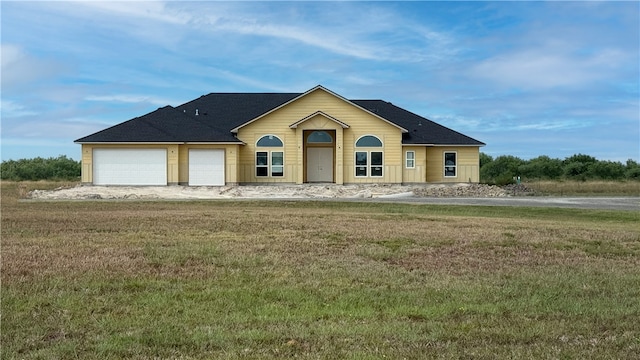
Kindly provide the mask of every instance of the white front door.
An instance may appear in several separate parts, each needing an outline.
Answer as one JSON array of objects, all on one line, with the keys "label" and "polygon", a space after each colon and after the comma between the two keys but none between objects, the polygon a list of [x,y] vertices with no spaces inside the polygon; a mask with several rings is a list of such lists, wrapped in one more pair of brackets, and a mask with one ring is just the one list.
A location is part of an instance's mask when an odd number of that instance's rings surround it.
[{"label": "white front door", "polygon": [[309,147],[307,150],[307,182],[333,182],[333,148],[327,147]]},{"label": "white front door", "polygon": [[221,186],[225,185],[224,158],[224,149],[189,149],[189,186]]}]

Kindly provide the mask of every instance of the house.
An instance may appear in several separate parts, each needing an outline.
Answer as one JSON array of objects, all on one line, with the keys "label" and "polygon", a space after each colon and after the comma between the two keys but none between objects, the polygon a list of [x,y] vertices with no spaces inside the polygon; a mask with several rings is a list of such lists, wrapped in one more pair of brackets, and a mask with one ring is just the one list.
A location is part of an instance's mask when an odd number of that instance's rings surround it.
[{"label": "house", "polygon": [[168,106],[76,140],[82,147],[82,183],[98,185],[168,185],[215,186],[239,184],[310,183],[418,183],[479,182],[479,148],[486,144],[382,100],[349,100],[321,86],[317,86],[304,93],[211,93],[176,107]]}]

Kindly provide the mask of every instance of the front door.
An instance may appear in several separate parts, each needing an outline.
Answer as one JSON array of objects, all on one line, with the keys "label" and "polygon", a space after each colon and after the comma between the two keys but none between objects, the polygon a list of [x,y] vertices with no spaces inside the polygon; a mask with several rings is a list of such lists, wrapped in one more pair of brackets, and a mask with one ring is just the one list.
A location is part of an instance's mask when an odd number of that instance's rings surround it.
[{"label": "front door", "polygon": [[307,150],[307,157],[306,161],[307,167],[307,182],[333,182],[333,172],[334,168],[333,163],[333,148],[329,147],[309,147]]}]

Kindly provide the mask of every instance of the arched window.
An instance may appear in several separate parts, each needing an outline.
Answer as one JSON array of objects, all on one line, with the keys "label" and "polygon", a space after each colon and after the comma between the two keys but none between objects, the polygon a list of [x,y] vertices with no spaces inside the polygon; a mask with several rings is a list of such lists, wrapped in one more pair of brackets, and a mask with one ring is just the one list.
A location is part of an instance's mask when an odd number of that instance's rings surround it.
[{"label": "arched window", "polygon": [[282,147],[283,143],[277,136],[273,135],[266,135],[262,137],[257,141],[256,145],[260,147]]},{"label": "arched window", "polygon": [[[280,177],[284,176],[284,152],[280,150],[278,151],[266,151],[259,149],[256,152],[256,177]],[[274,135],[265,135],[258,140],[256,144],[257,148],[264,147],[283,147],[283,143],[281,139]]]},{"label": "arched window", "polygon": [[325,131],[315,131],[310,134],[309,135],[307,139],[307,143],[332,143],[333,139],[329,133]]},{"label": "arched window", "polygon": [[356,147],[382,147],[382,143],[380,139],[375,136],[371,135],[367,135],[360,137],[356,142]]},{"label": "arched window", "polygon": [[[382,151],[369,151],[359,150],[355,152],[355,177],[383,177],[383,167],[384,157]],[[371,147],[383,147],[382,142],[378,137],[371,135],[366,135],[359,138],[356,142],[356,148]]]}]

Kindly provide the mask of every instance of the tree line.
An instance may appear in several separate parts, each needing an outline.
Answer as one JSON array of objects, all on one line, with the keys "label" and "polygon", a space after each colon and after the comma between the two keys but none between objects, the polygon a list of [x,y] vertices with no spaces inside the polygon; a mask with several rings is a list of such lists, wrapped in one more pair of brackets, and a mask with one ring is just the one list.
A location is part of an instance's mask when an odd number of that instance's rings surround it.
[{"label": "tree line", "polygon": [[63,180],[72,181],[79,180],[81,175],[81,163],[63,155],[47,158],[38,157],[30,159],[24,159],[3,161],[0,165],[0,177],[2,180],[23,181],[52,180]]},{"label": "tree line", "polygon": [[522,181],[539,180],[576,180],[580,181],[597,180],[640,180],[640,164],[632,159],[627,160],[626,163],[600,160],[588,155],[578,154],[568,157],[563,160],[544,155],[529,160],[525,160],[509,155],[502,155],[495,158],[480,152],[480,176],[481,182],[502,185],[513,183],[518,176]]},{"label": "tree line", "polygon": [[[520,177],[522,181],[539,180],[640,180],[640,163],[630,159],[624,163],[597,159],[589,155],[579,154],[568,157],[563,160],[544,155],[529,160],[525,160],[509,155],[503,155],[495,158],[484,153],[480,153],[480,182],[502,185],[514,182],[516,177]],[[81,173],[81,163],[62,155],[57,157],[13,160],[3,161],[0,165],[0,179],[5,180],[21,181],[28,180],[34,181],[41,180],[65,180],[72,181],[79,180]]]}]

